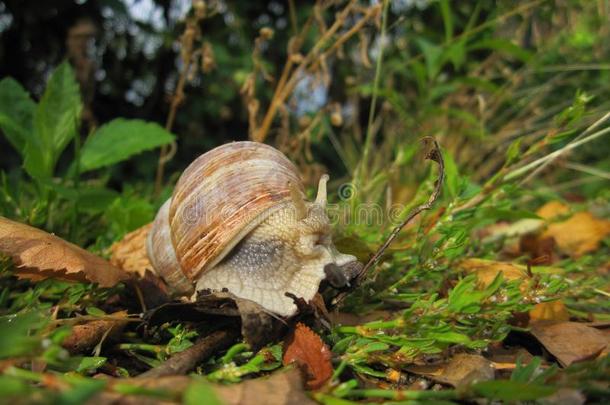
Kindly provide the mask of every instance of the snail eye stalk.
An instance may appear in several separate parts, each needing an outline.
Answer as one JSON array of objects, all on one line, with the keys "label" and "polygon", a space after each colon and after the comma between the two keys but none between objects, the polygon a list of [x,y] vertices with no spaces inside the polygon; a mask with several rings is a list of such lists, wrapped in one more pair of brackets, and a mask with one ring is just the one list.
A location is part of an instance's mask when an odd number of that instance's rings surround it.
[{"label": "snail eye stalk", "polygon": [[329,179],[329,175],[325,174],[323,175],[322,175],[319,181],[318,190],[316,198],[315,203],[323,207],[325,207],[327,202],[327,183]]}]

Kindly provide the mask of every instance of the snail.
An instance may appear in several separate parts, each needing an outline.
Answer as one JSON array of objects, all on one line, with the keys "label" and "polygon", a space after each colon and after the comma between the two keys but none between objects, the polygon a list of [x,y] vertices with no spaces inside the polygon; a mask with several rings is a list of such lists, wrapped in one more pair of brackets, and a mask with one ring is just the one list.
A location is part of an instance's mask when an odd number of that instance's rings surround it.
[{"label": "snail", "polygon": [[330,268],[341,268],[357,261],[354,256],[340,253],[332,243],[330,222],[325,210],[327,199],[327,174],[320,178],[315,202],[308,202],[297,169],[283,153],[273,147],[260,143],[243,141],[226,144],[211,150],[194,160],[181,175],[171,197],[159,210],[147,238],[146,246],[149,259],[157,274],[165,280],[174,295],[195,299],[198,291],[227,291],[240,298],[256,302],[266,310],[280,316],[289,317],[298,312],[293,297],[302,298],[308,303],[318,291]]}]

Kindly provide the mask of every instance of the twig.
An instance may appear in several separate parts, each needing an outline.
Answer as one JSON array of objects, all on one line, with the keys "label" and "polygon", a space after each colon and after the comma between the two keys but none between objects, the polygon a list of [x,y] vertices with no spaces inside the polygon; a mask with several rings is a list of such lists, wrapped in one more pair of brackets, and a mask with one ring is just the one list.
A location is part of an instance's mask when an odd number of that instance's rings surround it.
[{"label": "twig", "polygon": [[[562,148],[551,153],[513,171],[504,176],[503,181],[509,181],[516,178],[545,163],[545,162],[552,161],[566,152],[598,138],[610,132],[610,127],[596,132],[584,138],[578,137],[579,141],[572,141]],[[531,175],[521,182],[521,185],[531,179]]]},{"label": "twig", "polygon": [[434,148],[428,152],[425,158],[437,162],[439,166],[439,175],[432,193],[426,202],[413,209],[403,222],[396,226],[384,244],[380,247],[366,264],[360,273],[356,278],[355,283],[358,284],[365,278],[368,271],[377,264],[384,252],[395,239],[403,228],[409,223],[418,215],[425,210],[429,210],[440,195],[445,176],[445,168],[441,150],[437,141],[431,137],[426,137],[422,140],[433,142]]},{"label": "twig", "polygon": [[159,366],[154,368],[139,375],[138,378],[156,378],[174,375],[183,375],[191,371],[200,363],[218,351],[230,345],[238,337],[238,332],[233,329],[216,331],[205,337],[197,341],[194,345],[183,351],[176,354]]},{"label": "twig", "polygon": [[439,166],[439,172],[434,189],[427,201],[413,209],[406,218],[397,226],[393,230],[390,235],[380,248],[379,248],[353,280],[348,291],[343,291],[332,300],[332,305],[337,306],[345,299],[349,292],[359,286],[364,280],[369,270],[375,266],[379,261],[384,252],[395,239],[403,228],[408,224],[418,215],[425,210],[429,210],[440,195],[445,176],[445,166],[440,147],[437,141],[431,137],[424,137],[422,141],[429,141],[433,142],[433,149],[428,152],[425,158],[437,162]]},{"label": "twig", "polygon": [[346,23],[350,14],[355,10],[356,0],[350,0],[342,10],[336,14],[335,20],[332,25],[322,32],[321,36],[305,56],[297,53],[305,35],[309,29],[309,24],[304,25],[300,34],[293,38],[293,46],[289,46],[289,53],[288,58],[269,105],[263,117],[261,124],[251,131],[251,139],[258,142],[263,142],[267,135],[278,110],[292,92],[306,71],[316,68],[326,58],[338,51],[341,45],[358,32],[366,23],[378,15],[381,8],[377,5],[369,7],[355,25],[334,39],[333,38]]},{"label": "twig", "polygon": [[[187,17],[185,29],[180,39],[181,47],[180,56],[183,64],[173,96],[172,96],[170,108],[165,125],[165,129],[169,132],[172,130],[176,116],[178,108],[184,100],[185,96],[184,90],[186,83],[190,80],[193,73],[193,69],[197,69],[196,58],[201,51],[195,49],[196,42],[201,36],[201,32],[199,28],[199,23],[205,19],[208,15],[207,9],[203,1],[193,2],[192,9],[194,15]],[[165,145],[161,147],[155,179],[154,191],[158,195],[162,188],[165,165],[174,155],[177,147],[174,140],[169,146]]]},{"label": "twig", "polygon": [[543,161],[543,163],[525,178],[520,184],[523,185],[531,180],[549,165],[567,151],[576,147],[583,138],[594,130],[598,128],[602,124],[610,117],[610,111],[594,123],[578,136],[569,143],[563,148],[547,156],[549,159]]}]

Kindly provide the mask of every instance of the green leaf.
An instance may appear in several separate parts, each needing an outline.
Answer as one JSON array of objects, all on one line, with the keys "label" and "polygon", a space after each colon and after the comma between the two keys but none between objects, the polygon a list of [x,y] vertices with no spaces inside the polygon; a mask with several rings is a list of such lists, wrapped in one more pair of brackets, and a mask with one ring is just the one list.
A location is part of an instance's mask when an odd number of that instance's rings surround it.
[{"label": "green leaf", "polygon": [[471,342],[471,339],[467,336],[463,334],[455,332],[449,331],[444,332],[429,332],[426,336],[434,339],[440,342],[462,344],[467,344]]},{"label": "green leaf", "polygon": [[465,45],[463,41],[459,41],[448,46],[445,51],[444,58],[451,61],[455,69],[459,69],[464,63],[466,59],[466,50]]},{"label": "green leaf", "polygon": [[27,139],[32,136],[32,127],[34,112],[36,105],[22,86],[15,80],[11,78],[6,78],[0,81],[0,127],[11,144],[19,153],[23,154]]},{"label": "green leaf", "polygon": [[92,357],[82,357],[79,362],[78,367],[77,365],[76,371],[80,373],[90,373],[95,371],[106,363],[107,359],[106,357],[100,357],[94,356]]},{"label": "green leaf", "polygon": [[24,395],[26,395],[32,391],[32,387],[22,380],[12,376],[2,375],[0,378],[0,398],[6,399],[12,396],[21,398],[17,402],[17,403],[24,398]]},{"label": "green leaf", "polygon": [[110,228],[116,237],[120,237],[129,232],[153,220],[154,212],[153,206],[147,200],[133,196],[122,196],[114,201],[106,210],[104,214],[106,219],[110,226]]},{"label": "green leaf", "polygon": [[512,142],[507,150],[506,155],[506,161],[505,165],[509,165],[517,161],[518,156],[519,157],[521,149],[521,143],[523,138],[518,138],[518,139]]},{"label": "green leaf", "polygon": [[489,39],[484,39],[475,43],[471,44],[467,49],[471,50],[488,49],[507,54],[512,56],[526,63],[532,57],[532,53],[523,48],[506,39],[491,38]]},{"label": "green leaf", "polygon": [[487,207],[480,209],[479,214],[482,218],[490,220],[498,220],[515,221],[523,219],[541,219],[538,215],[529,211],[520,209],[512,208],[504,208]]},{"label": "green leaf", "polygon": [[101,317],[103,317],[107,315],[104,311],[99,308],[95,307],[91,306],[93,307],[87,307],[86,310],[87,314],[94,316]]},{"label": "green leaf", "polygon": [[458,195],[460,183],[460,177],[458,171],[457,165],[450,153],[445,150],[442,151],[445,166],[446,178],[445,185],[448,195],[454,198]]},{"label": "green leaf", "polygon": [[494,381],[485,381],[474,384],[472,389],[479,395],[496,400],[507,401],[527,401],[542,398],[550,395],[557,391],[555,387],[543,385],[534,385],[516,381],[504,380],[498,380]]},{"label": "green leaf", "polygon": [[64,149],[77,133],[81,109],[81,101],[79,89],[73,71],[68,62],[64,62],[56,68],[48,82],[44,93],[34,113],[34,136],[27,140],[25,152],[25,169],[33,178],[47,178],[52,176],[57,160]]},{"label": "green leaf", "polygon": [[133,155],[173,142],[174,136],[156,123],[148,123],[140,120],[115,119],[102,127],[86,140],[81,151],[81,161],[80,168],[82,172],[108,166],[127,159]]},{"label": "green leaf", "polygon": [[434,79],[440,71],[443,61],[443,48],[429,41],[422,38],[418,38],[416,42],[420,48],[424,56],[426,67],[427,72],[428,80]]},{"label": "green leaf", "polygon": [[0,317],[0,359],[12,357],[33,355],[40,346],[41,340],[33,331],[38,331],[45,325],[46,321],[41,312],[33,311],[7,315]]},{"label": "green leaf", "polygon": [[197,405],[202,404],[217,405],[221,405],[224,403],[217,396],[212,387],[208,382],[202,380],[200,381],[196,381],[190,384],[184,393],[183,402],[186,405]]},{"label": "green leaf", "polygon": [[445,37],[446,41],[450,41],[453,36],[453,21],[451,9],[450,5],[449,0],[440,0],[439,4],[442,16],[445,32]]}]

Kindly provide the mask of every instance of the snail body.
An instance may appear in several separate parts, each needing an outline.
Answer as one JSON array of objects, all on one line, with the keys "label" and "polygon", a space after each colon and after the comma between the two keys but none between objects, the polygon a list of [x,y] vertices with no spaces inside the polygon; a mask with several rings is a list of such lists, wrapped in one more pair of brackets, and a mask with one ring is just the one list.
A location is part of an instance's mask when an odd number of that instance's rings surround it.
[{"label": "snail body", "polygon": [[282,316],[294,315],[297,309],[289,293],[308,302],[316,293],[325,275],[325,266],[340,266],[356,261],[355,257],[338,252],[332,243],[330,223],[325,211],[327,175],[320,179],[317,197],[313,203],[305,201],[304,188],[296,167],[279,151],[268,145],[252,142],[236,142],[220,146],[200,156],[183,172],[170,199],[159,210],[147,239],[147,252],[154,269],[166,282],[175,295],[193,297],[202,290],[220,291],[226,290],[238,297],[254,301],[269,311]]}]

